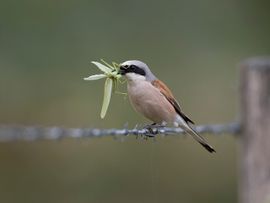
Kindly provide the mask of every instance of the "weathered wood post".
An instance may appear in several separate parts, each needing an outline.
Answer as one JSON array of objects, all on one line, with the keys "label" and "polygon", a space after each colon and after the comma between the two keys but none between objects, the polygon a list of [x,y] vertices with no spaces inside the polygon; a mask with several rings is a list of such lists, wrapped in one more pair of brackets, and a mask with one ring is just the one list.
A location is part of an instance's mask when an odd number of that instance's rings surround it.
[{"label": "weathered wood post", "polygon": [[241,66],[241,119],[242,131],[240,137],[241,143],[240,160],[241,164],[240,167],[239,196],[241,203],[270,203],[270,58],[259,58],[250,59],[244,62]]}]

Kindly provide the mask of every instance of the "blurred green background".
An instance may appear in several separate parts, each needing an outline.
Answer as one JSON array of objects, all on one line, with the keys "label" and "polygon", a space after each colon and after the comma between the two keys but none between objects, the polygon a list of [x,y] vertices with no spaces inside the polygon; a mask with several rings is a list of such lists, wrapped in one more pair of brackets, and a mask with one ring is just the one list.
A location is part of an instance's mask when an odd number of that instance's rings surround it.
[{"label": "blurred green background", "polygon": [[[121,62],[130,59],[138,59],[147,63],[156,75],[170,86],[187,114],[198,124],[223,123],[235,120],[239,111],[238,98],[238,62],[251,56],[267,55],[270,51],[269,1],[208,0],[204,1],[103,1],[67,0],[63,1],[43,0],[1,0],[0,12],[0,124],[14,124],[73,127],[122,128],[127,121],[131,129],[138,123],[148,123],[145,119],[135,113],[128,102],[120,95],[114,95],[107,116],[103,121],[99,117],[103,93],[104,81],[88,82],[81,78],[100,72],[90,61],[102,58],[108,61]],[[176,136],[163,138],[159,137],[156,142],[128,137],[122,142],[118,139],[109,138],[51,141],[0,143],[0,202],[40,202],[75,203],[94,202],[121,202],[142,203],[146,202],[229,203],[237,202],[237,140],[231,135],[219,136],[207,135],[207,139],[217,150],[216,154],[209,154],[189,137]]]}]

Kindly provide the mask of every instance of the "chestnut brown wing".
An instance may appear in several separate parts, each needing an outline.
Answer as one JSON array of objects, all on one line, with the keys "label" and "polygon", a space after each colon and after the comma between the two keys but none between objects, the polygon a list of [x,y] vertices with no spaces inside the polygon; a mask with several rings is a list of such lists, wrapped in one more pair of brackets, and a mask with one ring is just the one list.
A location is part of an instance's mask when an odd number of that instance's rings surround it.
[{"label": "chestnut brown wing", "polygon": [[182,112],[179,104],[168,87],[165,84],[159,80],[155,80],[151,82],[153,86],[157,88],[166,98],[173,106],[176,112],[188,123],[188,122],[194,124],[194,122],[187,116]]}]

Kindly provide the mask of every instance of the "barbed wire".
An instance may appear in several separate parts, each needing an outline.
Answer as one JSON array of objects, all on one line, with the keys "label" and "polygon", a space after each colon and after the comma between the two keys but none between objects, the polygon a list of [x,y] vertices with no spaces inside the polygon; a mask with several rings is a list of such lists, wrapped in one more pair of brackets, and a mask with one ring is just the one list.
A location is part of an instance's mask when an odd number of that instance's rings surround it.
[{"label": "barbed wire", "polygon": [[[186,133],[180,128],[160,127],[145,128],[139,129],[137,126],[133,129],[106,129],[84,128],[73,128],[51,127],[27,126],[18,126],[4,125],[0,125],[0,142],[9,142],[13,141],[22,140],[30,141],[43,139],[50,140],[56,140],[64,138],[89,138],[111,136],[126,136],[130,135],[150,137],[154,137],[159,134],[168,135],[181,135]],[[213,134],[217,135],[224,134],[238,134],[240,131],[240,123],[236,122],[226,124],[206,125],[201,125],[193,127],[198,133],[203,134]]]}]

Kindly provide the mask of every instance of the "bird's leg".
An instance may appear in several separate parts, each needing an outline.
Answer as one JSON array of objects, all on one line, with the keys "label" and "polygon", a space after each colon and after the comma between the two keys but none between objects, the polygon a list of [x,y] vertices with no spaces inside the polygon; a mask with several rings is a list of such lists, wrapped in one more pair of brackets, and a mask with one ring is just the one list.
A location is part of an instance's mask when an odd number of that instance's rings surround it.
[{"label": "bird's leg", "polygon": [[148,124],[143,126],[143,128],[149,129],[150,128],[155,126],[156,125],[158,124],[156,123],[151,123],[153,124]]},{"label": "bird's leg", "polygon": [[145,135],[148,137],[154,137],[158,134],[158,130],[154,130],[153,128],[157,129],[160,128],[164,128],[166,126],[166,122],[162,122],[161,124],[155,123],[149,124],[143,127],[148,130],[150,134]]},{"label": "bird's leg", "polygon": [[152,125],[152,127],[159,128],[164,128],[165,127],[167,123],[166,122],[162,122],[161,124],[154,123],[156,124]]},{"label": "bird's leg", "polygon": [[155,137],[155,136],[157,133],[153,131],[153,127],[157,124],[155,123],[151,123],[153,124],[148,124],[144,126],[143,125],[143,129],[149,130],[147,131],[150,133],[145,134],[145,139],[149,138],[150,137]]}]

